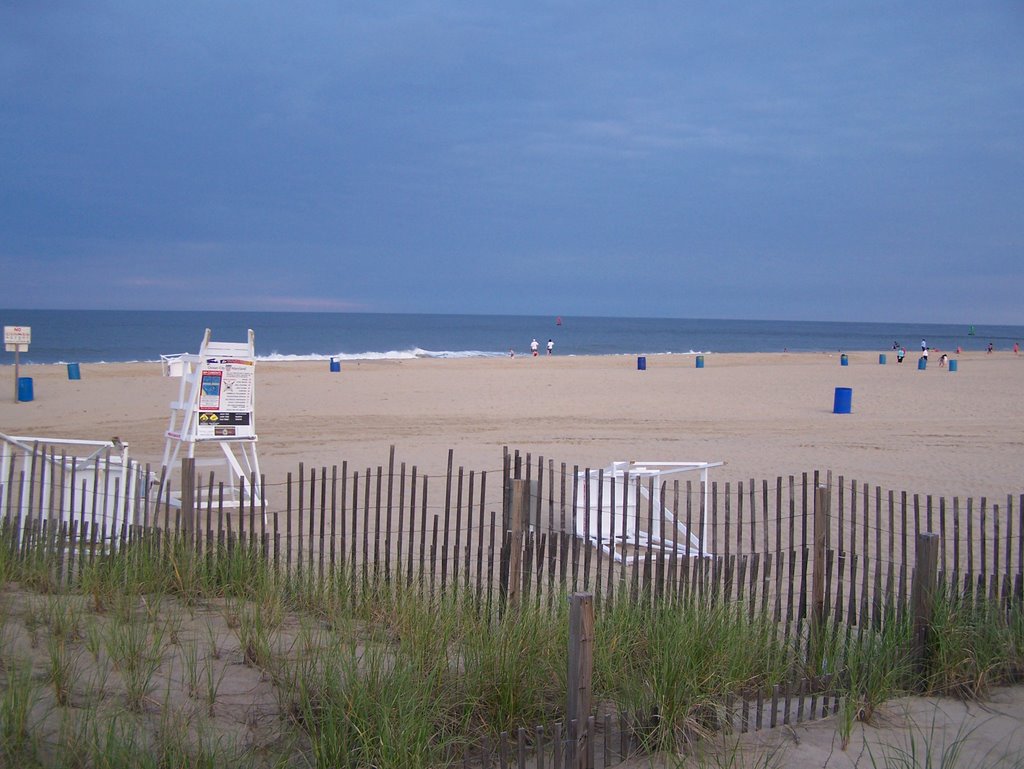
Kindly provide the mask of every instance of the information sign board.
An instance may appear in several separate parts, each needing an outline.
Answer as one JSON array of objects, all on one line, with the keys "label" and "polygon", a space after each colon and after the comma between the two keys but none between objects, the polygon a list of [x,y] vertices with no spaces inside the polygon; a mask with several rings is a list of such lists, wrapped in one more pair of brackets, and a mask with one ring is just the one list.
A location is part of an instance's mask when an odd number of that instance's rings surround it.
[{"label": "information sign board", "polygon": [[196,438],[255,438],[252,416],[254,400],[254,358],[246,357],[205,358],[201,365]]},{"label": "information sign board", "polygon": [[[4,326],[4,341],[5,345],[27,345],[31,343],[31,327],[25,326]],[[18,351],[25,351],[24,347]],[[8,351],[14,351],[9,348]]]}]

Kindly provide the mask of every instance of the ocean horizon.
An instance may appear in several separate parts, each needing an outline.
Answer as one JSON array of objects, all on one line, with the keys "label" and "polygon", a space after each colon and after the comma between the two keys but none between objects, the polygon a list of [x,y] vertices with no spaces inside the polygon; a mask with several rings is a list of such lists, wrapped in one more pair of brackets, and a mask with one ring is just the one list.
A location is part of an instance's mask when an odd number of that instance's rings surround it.
[{"label": "ocean horizon", "polygon": [[[501,315],[361,313],[125,310],[34,310],[0,309],[3,326],[31,326],[32,341],[28,351],[20,354],[21,364],[105,363],[159,361],[161,355],[197,352],[206,327],[215,341],[245,341],[248,328],[253,329],[258,360],[350,360],[495,357],[530,354],[530,341],[537,338],[542,354],[549,339],[553,341],[555,355],[629,355],[792,352],[888,351],[898,342],[912,355],[924,338],[931,348],[942,350],[985,350],[990,342],[1001,351],[1024,339],[1024,326],[866,322]],[[5,352],[0,364],[13,365],[14,353]]]}]

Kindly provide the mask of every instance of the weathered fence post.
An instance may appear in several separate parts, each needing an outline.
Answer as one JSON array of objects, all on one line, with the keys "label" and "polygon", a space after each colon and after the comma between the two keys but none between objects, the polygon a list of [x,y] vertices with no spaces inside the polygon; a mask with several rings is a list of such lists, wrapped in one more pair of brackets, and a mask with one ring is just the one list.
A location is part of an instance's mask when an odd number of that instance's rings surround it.
[{"label": "weathered fence post", "polygon": [[916,538],[916,559],[911,596],[911,607],[913,619],[913,662],[918,679],[917,684],[920,688],[928,668],[929,644],[929,636],[933,618],[934,597],[937,585],[937,574],[936,570],[939,536],[933,533],[919,533]]},{"label": "weathered fence post", "polygon": [[830,521],[830,495],[828,486],[820,485],[815,488],[813,532],[814,541],[812,585],[811,625],[810,640],[811,644],[810,658],[815,666],[815,673],[820,672],[820,664],[823,653],[824,627],[826,547]]},{"label": "weathered fence post", "polygon": [[529,481],[520,479],[512,479],[510,487],[510,492],[508,524],[510,535],[510,542],[508,560],[506,592],[506,605],[510,607],[518,606],[522,580],[522,561],[523,539],[528,505]]},{"label": "weathered fence post", "polygon": [[593,664],[594,618],[593,593],[573,593],[570,597],[568,648],[567,707],[566,722],[570,724],[575,721],[577,725],[572,760],[572,769],[593,769],[592,762],[588,759],[593,753],[588,748],[592,736],[588,727],[592,706],[592,693],[591,688]]},{"label": "weathered fence post", "polygon": [[191,457],[184,457],[181,461],[181,494],[182,526],[184,533],[190,535],[194,532],[195,520],[195,490],[196,486],[195,469],[195,459]]}]

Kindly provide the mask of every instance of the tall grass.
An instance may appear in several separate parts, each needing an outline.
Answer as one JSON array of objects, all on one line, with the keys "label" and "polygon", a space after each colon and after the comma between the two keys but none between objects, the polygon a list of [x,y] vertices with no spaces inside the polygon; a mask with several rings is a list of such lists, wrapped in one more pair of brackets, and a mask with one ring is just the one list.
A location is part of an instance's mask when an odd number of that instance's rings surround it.
[{"label": "tall grass", "polygon": [[849,630],[844,637],[837,634],[832,639],[831,656],[842,663],[832,686],[841,699],[836,723],[843,751],[847,749],[855,722],[871,722],[878,708],[885,702],[906,692],[911,685],[913,668],[909,653],[911,646],[911,629],[909,621],[890,613],[879,629],[867,628],[856,634]]},{"label": "tall grass", "polygon": [[438,707],[440,680],[436,677],[425,677],[422,671],[403,658],[395,659],[379,649],[357,650],[353,648],[346,654],[326,654],[320,658],[320,664],[302,671],[293,681],[298,695],[292,715],[309,738],[314,766],[318,769],[344,769],[371,766],[381,769],[426,769],[443,764],[456,744],[456,737],[443,709]]},{"label": "tall grass", "polygon": [[226,595],[248,599],[267,594],[274,579],[272,567],[263,557],[258,548],[236,543],[208,554],[199,553],[191,539],[184,535],[169,535],[159,540],[154,536],[143,536],[119,545],[118,549],[98,554],[84,563],[79,583],[81,590],[92,598],[94,610],[102,613],[122,596],[167,595],[176,597],[187,607],[191,608],[206,600]]},{"label": "tall grass", "polygon": [[281,622],[281,615],[269,612],[262,606],[253,605],[244,607],[239,612],[239,622],[236,630],[243,655],[243,664],[262,669],[268,669],[273,661],[273,638]]},{"label": "tall grass", "polygon": [[154,687],[156,673],[163,661],[165,641],[163,627],[159,625],[151,626],[146,623],[137,621],[124,623],[116,621],[107,626],[106,652],[115,668],[120,672],[125,688],[125,702],[128,709],[134,712],[142,711]]},{"label": "tall grass", "polygon": [[47,765],[55,767],[105,769],[243,769],[256,766],[255,757],[237,749],[222,737],[215,737],[203,723],[194,724],[188,719],[183,720],[173,711],[165,710],[154,729],[147,728],[147,722],[132,714],[122,711],[107,714],[91,709],[79,714],[78,719],[66,719],[62,724],[59,740]]},{"label": "tall grass", "polygon": [[700,602],[680,607],[662,605],[647,609],[636,605],[618,605],[602,618],[597,631],[595,675],[606,695],[636,715],[634,727],[645,749],[677,751],[720,729],[723,707],[729,696],[752,695],[781,681],[794,664],[794,654],[778,639],[775,626],[764,615],[751,620],[723,603]]},{"label": "tall grass", "polygon": [[69,705],[71,696],[80,677],[80,669],[78,665],[78,656],[72,649],[70,644],[62,638],[57,636],[51,636],[48,642],[49,664],[47,675],[53,690],[55,701],[58,706],[65,707]]},{"label": "tall grass", "polygon": [[923,688],[930,693],[973,699],[980,697],[993,685],[1006,682],[1020,675],[1024,660],[1024,610],[1019,603],[1010,608],[998,600],[965,598],[944,588],[935,602],[933,622],[930,629],[930,650]]},{"label": "tall grass", "polygon": [[564,712],[567,657],[567,605],[562,603],[560,610],[552,612],[531,605],[508,611],[498,620],[491,621],[470,611],[463,615],[465,626],[461,642],[461,684],[466,708],[474,728],[485,728],[498,732],[522,726],[526,727],[558,717]]},{"label": "tall grass", "polygon": [[16,556],[16,541],[11,523],[4,517],[0,524],[0,586],[15,579],[19,565],[19,561]]},{"label": "tall grass", "polygon": [[30,763],[36,759],[36,739],[31,730],[32,723],[31,716],[32,710],[39,698],[39,690],[32,678],[31,664],[26,661],[15,661],[7,665],[6,679],[0,693],[0,765],[16,766]]},{"label": "tall grass", "polygon": [[77,601],[66,595],[57,595],[49,598],[43,607],[43,618],[49,632],[54,637],[68,643],[74,643],[82,638],[82,611]]}]

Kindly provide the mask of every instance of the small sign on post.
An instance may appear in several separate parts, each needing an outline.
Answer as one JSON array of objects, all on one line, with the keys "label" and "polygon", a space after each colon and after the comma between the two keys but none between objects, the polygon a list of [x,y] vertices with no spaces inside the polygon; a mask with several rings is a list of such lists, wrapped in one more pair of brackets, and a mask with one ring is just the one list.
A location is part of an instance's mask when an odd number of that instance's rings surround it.
[{"label": "small sign on post", "polygon": [[31,327],[25,326],[4,326],[4,340],[6,352],[15,352],[15,375],[14,379],[15,393],[14,399],[16,403],[20,401],[19,394],[19,356],[21,352],[27,352],[31,341]]}]

